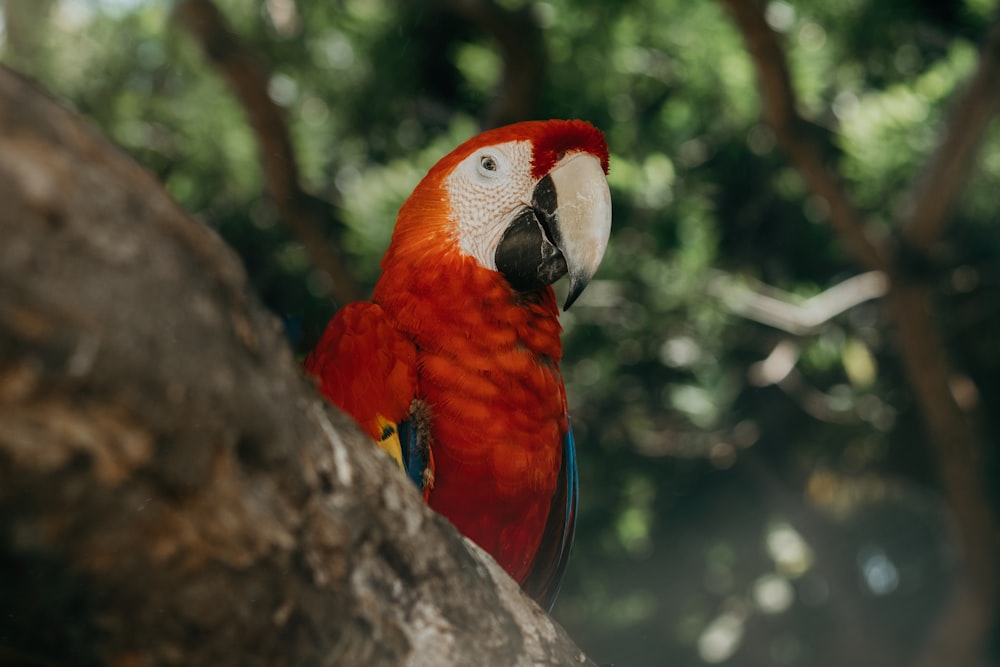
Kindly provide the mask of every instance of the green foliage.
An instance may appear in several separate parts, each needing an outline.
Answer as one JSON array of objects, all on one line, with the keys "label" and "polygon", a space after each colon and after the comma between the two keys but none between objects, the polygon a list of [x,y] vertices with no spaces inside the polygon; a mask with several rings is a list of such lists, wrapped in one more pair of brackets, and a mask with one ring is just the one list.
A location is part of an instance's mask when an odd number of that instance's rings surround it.
[{"label": "green foliage", "polygon": [[[938,505],[922,489],[934,475],[918,450],[918,419],[881,310],[867,303],[801,336],[787,335],[736,314],[719,290],[728,285],[770,285],[805,299],[858,272],[826,224],[825,204],[810,196],[761,123],[755,75],[740,37],[718,3],[675,0],[547,0],[533,5],[549,55],[542,116],[588,118],[606,131],[612,154],[613,238],[598,278],[565,318],[565,376],[580,449],[583,498],[576,550],[557,613],[576,638],[599,659],[628,665],[699,664],[733,657],[729,664],[846,665],[834,610],[845,607],[880,629],[882,649],[903,657],[926,626],[950,574]],[[307,189],[338,204],[351,271],[367,286],[372,286],[400,204],[431,163],[471,134],[502,77],[502,55],[482,30],[427,3],[360,0],[296,3],[297,20],[282,24],[267,3],[218,2],[234,29],[272,73],[270,95],[284,108]],[[31,53],[16,52],[9,38],[2,55],[63,96],[156,174],[182,206],[215,228],[240,252],[264,301],[280,315],[304,318],[304,352],[333,311],[323,284],[262,195],[260,159],[242,109],[162,2],[62,0],[43,21],[45,40]],[[936,144],[949,106],[971,71],[993,2],[774,0],[766,14],[787,48],[802,110],[877,234],[889,233],[908,188]],[[944,253],[921,276],[940,290],[948,342],[986,404],[995,404],[1000,388],[1000,329],[996,184],[1000,178],[1000,127],[993,126],[959,205]],[[894,593],[862,592],[866,566],[879,564],[872,543],[912,569]],[[790,337],[799,349],[793,372],[779,385],[754,385],[751,370]],[[782,563],[797,538],[818,555],[793,573]],[[809,535],[774,528],[828,510],[839,519],[817,519]],[[897,522],[927,528],[907,544]],[[791,589],[793,614],[774,606]]]}]

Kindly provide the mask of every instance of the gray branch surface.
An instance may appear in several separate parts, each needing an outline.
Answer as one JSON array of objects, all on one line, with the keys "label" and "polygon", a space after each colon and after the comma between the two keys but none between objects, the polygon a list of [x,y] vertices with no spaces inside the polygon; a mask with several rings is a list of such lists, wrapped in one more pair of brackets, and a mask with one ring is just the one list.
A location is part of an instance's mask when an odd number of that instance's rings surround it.
[{"label": "gray branch surface", "polygon": [[249,292],[241,263],[216,235],[178,209],[155,180],[79,118],[9,70],[0,68],[0,592],[0,663],[100,665],[592,665],[560,627],[526,597],[496,565],[423,504],[405,478],[302,378],[277,323]]}]

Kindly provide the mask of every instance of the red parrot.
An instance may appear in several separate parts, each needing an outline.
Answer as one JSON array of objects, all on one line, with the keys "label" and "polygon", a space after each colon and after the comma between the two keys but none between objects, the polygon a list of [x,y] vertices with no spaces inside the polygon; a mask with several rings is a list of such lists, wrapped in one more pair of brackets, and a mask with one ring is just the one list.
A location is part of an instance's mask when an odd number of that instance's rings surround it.
[{"label": "red parrot", "polygon": [[611,222],[610,194],[606,178],[609,155],[603,133],[585,121],[527,121],[485,132],[458,146],[433,167],[402,206],[371,302],[350,303],[336,314],[305,362],[305,370],[318,379],[322,393],[352,416],[416,483],[429,505],[490,554],[533,597],[548,608],[555,599],[572,542],[578,493],[575,450],[559,363],[562,353],[557,303],[551,284],[566,274],[570,282],[564,310],[579,296],[597,269],[607,245]]}]

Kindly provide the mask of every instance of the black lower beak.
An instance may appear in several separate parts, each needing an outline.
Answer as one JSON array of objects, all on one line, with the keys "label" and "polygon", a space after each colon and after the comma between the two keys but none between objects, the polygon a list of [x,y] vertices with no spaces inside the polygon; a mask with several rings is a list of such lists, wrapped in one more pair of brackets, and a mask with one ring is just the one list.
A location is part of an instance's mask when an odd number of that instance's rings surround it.
[{"label": "black lower beak", "polygon": [[556,212],[556,198],[552,180],[546,176],[538,183],[533,192],[532,205],[519,213],[505,231],[495,251],[495,264],[514,289],[522,292],[533,291],[552,284],[567,273],[568,269],[566,261],[557,244],[558,239],[552,238]]}]

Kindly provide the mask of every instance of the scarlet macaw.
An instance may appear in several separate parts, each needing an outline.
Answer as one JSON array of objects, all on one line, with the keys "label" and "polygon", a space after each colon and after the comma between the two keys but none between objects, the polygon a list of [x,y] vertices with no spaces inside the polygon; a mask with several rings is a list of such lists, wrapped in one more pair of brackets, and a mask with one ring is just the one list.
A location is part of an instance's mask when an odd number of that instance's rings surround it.
[{"label": "scarlet macaw", "polygon": [[608,152],[602,132],[584,121],[528,121],[488,131],[461,144],[431,169],[401,208],[372,301],[349,304],[336,314],[304,364],[307,372],[318,377],[322,393],[347,412],[393,458],[422,491],[426,502],[486,551],[544,607],[554,602],[572,543],[578,491],[575,450],[559,363],[562,352],[557,304],[551,284],[568,273],[570,282],[564,310],[579,296],[599,266],[610,234],[611,210],[607,180]]}]

